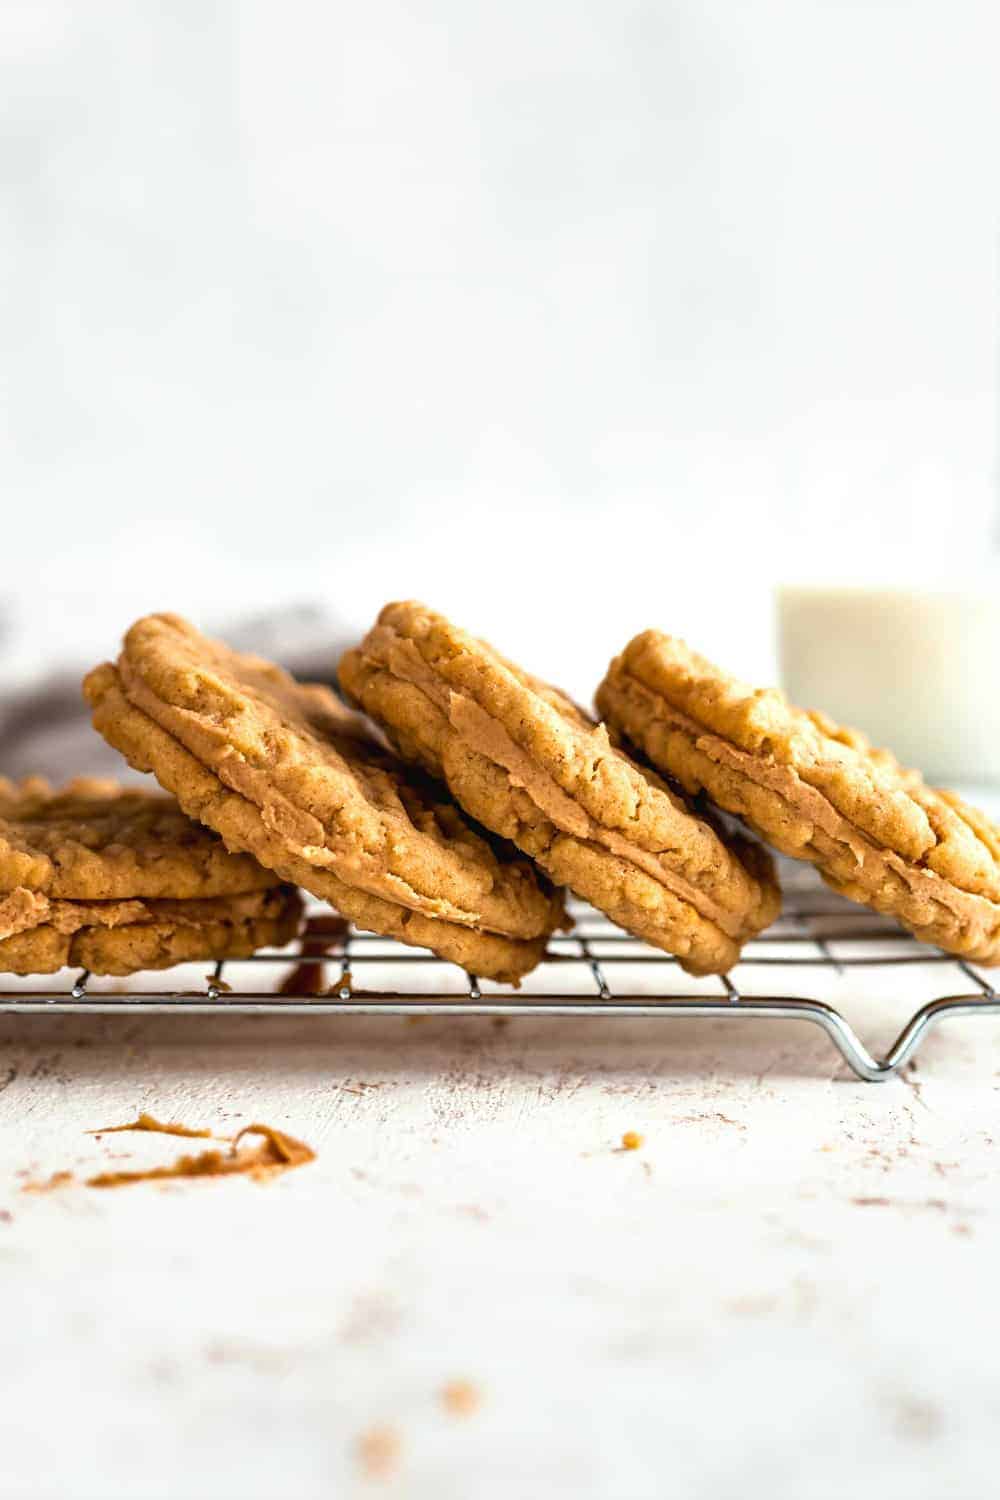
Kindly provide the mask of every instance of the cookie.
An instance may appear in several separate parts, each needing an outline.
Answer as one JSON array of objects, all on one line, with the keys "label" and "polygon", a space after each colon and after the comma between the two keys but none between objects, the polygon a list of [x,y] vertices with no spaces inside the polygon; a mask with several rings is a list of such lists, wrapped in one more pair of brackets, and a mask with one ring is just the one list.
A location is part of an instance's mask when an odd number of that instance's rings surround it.
[{"label": "cookie", "polygon": [[152,771],[188,814],[217,831],[230,849],[248,852],[270,869],[328,901],[358,926],[438,953],[482,977],[515,982],[543,957],[548,936],[565,917],[561,897],[512,849],[474,829],[441,789],[403,766],[373,739],[367,727],[324,686],[300,684],[276,666],[209,640],[175,615],[154,615],[138,621],[127,634],[118,663],[97,668],[83,684],[98,730],[138,769]]},{"label": "cookie", "polygon": [[149,898],[96,901],[78,901],[55,898],[21,887],[0,899],[0,971],[21,975],[53,973],[65,967],[84,968],[100,975],[126,975],[145,970],[163,969],[186,961],[211,961],[249,956],[260,948],[280,948],[297,936],[302,912],[301,897],[293,887],[282,886],[225,897],[179,900]]},{"label": "cookie", "polygon": [[741,944],[776,917],[781,901],[768,855],[747,840],[731,839],[693,811],[658,775],[644,771],[610,742],[607,733],[557,689],[534,678],[424,606],[413,602],[388,605],[360,646],[345,653],[338,672],[344,692],[380,724],[401,754],[443,780],[465,811],[532,857],[558,885],[567,885],[635,936],[671,953],[692,973],[724,972],[737,961]]},{"label": "cookie", "polygon": [[283,945],[297,934],[301,899],[249,856],[229,854],[219,837],[186,817],[173,799],[161,794],[123,788],[111,781],[81,777],[56,790],[37,776],[16,784],[0,777],[0,971],[20,974],[51,973],[67,965],[88,968],[96,973],[121,975],[190,960],[208,960],[249,955],[259,946]]},{"label": "cookie", "polygon": [[776,689],[753,689],[690,650],[684,642],[651,629],[635,637],[612,663],[597,693],[597,705],[607,722],[656,766],[692,792],[704,792],[720,807],[738,816],[780,852],[814,863],[830,887],[855,901],[896,918],[919,939],[986,965],[1000,962],[1000,829],[954,794],[929,788],[917,772],[903,768],[889,751],[873,748],[860,732],[838,727],[822,713],[797,709]]},{"label": "cookie", "polygon": [[246,855],[229,853],[218,836],[186,816],[171,797],[143,790],[127,789],[110,780],[80,777],[55,790],[39,776],[15,784],[0,776],[0,893],[20,887],[57,898],[95,901],[139,897],[182,899],[244,893],[276,885],[275,875]]}]

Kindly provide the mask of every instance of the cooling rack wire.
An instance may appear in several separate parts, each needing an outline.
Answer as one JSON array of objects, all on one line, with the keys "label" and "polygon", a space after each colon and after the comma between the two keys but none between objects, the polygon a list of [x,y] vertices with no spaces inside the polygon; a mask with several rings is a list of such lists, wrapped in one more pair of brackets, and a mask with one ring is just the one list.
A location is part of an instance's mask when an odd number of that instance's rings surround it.
[{"label": "cooling rack wire", "polygon": [[[691,981],[672,958],[636,941],[588,907],[572,901],[573,932],[554,936],[545,959],[517,990],[482,982],[435,956],[357,931],[318,905],[310,909],[305,935],[289,948],[216,964],[206,976],[193,966],[126,981],[70,973],[60,988],[37,988],[39,982],[0,977],[0,1013],[121,1015],[172,1014],[369,1015],[628,1017],[667,1021],[691,1017],[717,1017],[724,1025],[803,1020],[821,1028],[857,1076],[871,1083],[889,1078],[911,1059],[929,1034],[946,1017],[1000,1015],[1000,998],[985,971],[913,940],[892,921],[833,896],[806,867],[783,862],[784,912],[780,919],[747,948],[731,976]],[[866,977],[887,969],[903,988],[909,975],[936,993],[912,1013],[885,1054],[875,1056],[839,1009],[814,994],[835,979],[852,978],[852,998],[864,1000]],[[785,969],[807,993],[788,996],[756,993],[765,975]],[[199,988],[169,988],[169,981],[190,984],[192,973]],[[869,1015],[877,1016],[879,1000],[872,999]],[[156,980],[154,990],[133,987]]]}]

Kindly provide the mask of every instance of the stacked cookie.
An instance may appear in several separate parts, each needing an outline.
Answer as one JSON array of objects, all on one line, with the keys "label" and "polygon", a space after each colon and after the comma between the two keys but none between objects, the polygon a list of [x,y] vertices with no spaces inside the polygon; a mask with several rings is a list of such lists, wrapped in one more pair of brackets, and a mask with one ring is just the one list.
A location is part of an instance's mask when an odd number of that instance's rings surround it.
[{"label": "stacked cookie", "polygon": [[216,836],[189,820],[169,797],[143,791],[124,790],[111,782],[80,778],[58,791],[36,777],[17,786],[0,778],[0,970],[20,974],[51,973],[69,964],[111,976],[162,968],[184,961],[246,956],[260,946],[288,943],[298,929],[302,903],[296,890],[246,856],[229,854]]}]

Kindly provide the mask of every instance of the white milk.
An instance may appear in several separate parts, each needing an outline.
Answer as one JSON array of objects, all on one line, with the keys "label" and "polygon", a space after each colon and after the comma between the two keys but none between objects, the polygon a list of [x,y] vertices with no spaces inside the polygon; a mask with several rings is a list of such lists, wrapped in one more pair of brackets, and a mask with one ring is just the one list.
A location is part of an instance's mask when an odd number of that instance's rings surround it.
[{"label": "white milk", "polygon": [[1000,591],[978,586],[966,593],[871,586],[851,588],[784,586],[777,591],[781,680],[792,701],[808,708],[820,708],[842,723],[862,729],[876,744],[889,746],[904,763],[917,767],[936,782],[1000,782],[1000,697],[998,677],[1000,658]]}]

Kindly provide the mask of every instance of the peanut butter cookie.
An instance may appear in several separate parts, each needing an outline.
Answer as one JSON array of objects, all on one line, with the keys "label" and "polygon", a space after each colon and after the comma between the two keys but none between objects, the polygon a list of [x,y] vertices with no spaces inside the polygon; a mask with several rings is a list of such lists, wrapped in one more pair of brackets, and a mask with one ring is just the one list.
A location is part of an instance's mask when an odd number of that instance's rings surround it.
[{"label": "peanut butter cookie", "polygon": [[0,899],[0,971],[22,975],[51,973],[67,966],[85,968],[98,975],[122,975],[170,967],[178,963],[247,957],[261,948],[280,948],[292,940],[299,930],[302,908],[301,897],[292,886],[278,885],[270,889],[226,897],[180,900],[142,898],[96,901],[58,899],[20,888]]},{"label": "peanut butter cookie", "polygon": [[724,972],[737,961],[741,944],[776,917],[781,901],[768,855],[747,840],[730,839],[692,811],[658,775],[640,769],[564,694],[513,665],[491,648],[420,604],[389,604],[360,646],[344,655],[338,672],[344,691],[382,726],[401,754],[443,780],[465,811],[533,857],[556,883],[567,885],[637,937],[671,953],[692,973]]},{"label": "peanut butter cookie", "polygon": [[296,892],[278,884],[276,876],[248,856],[229,854],[218,837],[186,817],[173,800],[163,795],[121,788],[113,782],[80,778],[55,791],[40,777],[16,785],[0,777],[0,971],[24,974],[53,972],[67,965],[89,968],[96,973],[120,975],[186,961],[245,956],[261,946],[287,943],[297,932],[302,905]]},{"label": "peanut butter cookie", "polygon": [[889,751],[872,748],[862,733],[837,726],[822,713],[797,709],[776,689],[754,689],[710,663],[677,639],[650,629],[634,638],[612,664],[597,693],[597,706],[609,724],[663,772],[671,775],[691,793],[703,791],[719,806],[741,818],[780,852],[814,863],[827,883],[842,895],[900,920],[917,938],[986,965],[1000,962],[1000,829],[952,793],[929,788],[917,772],[901,767]]}]

